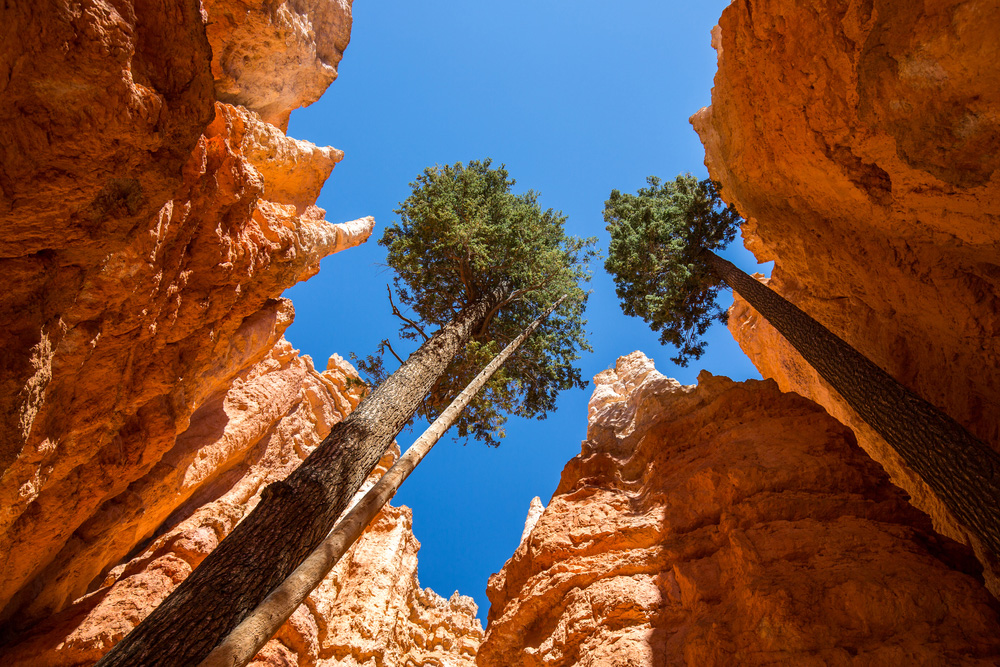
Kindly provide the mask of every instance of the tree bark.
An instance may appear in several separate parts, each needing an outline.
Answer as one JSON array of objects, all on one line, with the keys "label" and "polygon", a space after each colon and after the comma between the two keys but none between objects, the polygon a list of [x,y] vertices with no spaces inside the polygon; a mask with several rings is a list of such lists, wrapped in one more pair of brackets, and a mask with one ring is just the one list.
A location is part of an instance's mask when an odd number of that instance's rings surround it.
[{"label": "tree bark", "polygon": [[408,449],[405,453],[337,523],[329,535],[309,557],[249,615],[200,663],[199,667],[245,667],[306,598],[323,580],[344,554],[354,543],[412,472],[455,421],[467,405],[513,353],[564,300],[564,296],[558,300],[494,357]]},{"label": "tree bark", "polygon": [[1000,454],[973,436],[956,421],[905,387],[859,352],[794,305],[723,258],[707,251],[706,258],[712,270],[774,326],[802,356],[844,399],[853,410],[886,441],[941,499],[948,508],[996,559],[1000,559]]},{"label": "tree bark", "polygon": [[468,307],[411,355],[405,363],[374,390],[349,417],[335,426],[324,440],[287,479],[266,486],[257,505],[183,583],[97,664],[101,667],[165,665],[196,665],[317,547],[330,531],[336,521],[437,378],[470,337],[486,314],[507,296],[509,289],[500,289]]}]

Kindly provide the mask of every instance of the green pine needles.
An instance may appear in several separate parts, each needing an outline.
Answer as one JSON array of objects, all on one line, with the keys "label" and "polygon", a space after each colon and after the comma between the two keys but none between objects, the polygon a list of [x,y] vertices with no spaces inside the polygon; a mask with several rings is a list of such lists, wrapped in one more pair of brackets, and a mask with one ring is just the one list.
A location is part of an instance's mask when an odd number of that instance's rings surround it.
[{"label": "green pine needles", "polygon": [[724,286],[706,262],[706,253],[727,246],[735,237],[741,219],[734,209],[724,205],[714,184],[708,179],[700,181],[688,173],[666,183],[652,176],[647,179],[648,187],[640,188],[635,195],[613,190],[605,204],[604,218],[612,238],[605,267],[614,278],[622,309],[626,315],[640,317],[660,334],[660,343],[675,345],[679,354],[671,360],[685,367],[691,358],[699,359],[706,345],[702,337],[713,321],[726,322],[726,312],[717,303],[718,290]]},{"label": "green pine needles", "polygon": [[[407,318],[393,303],[393,310],[402,321],[400,337],[421,342],[429,332],[446,324],[463,308],[501,287],[509,296],[490,315],[436,383],[417,415],[432,421],[478,372],[547,307],[565,294],[569,297],[533,334],[464,411],[457,423],[459,437],[471,436],[495,447],[504,434],[503,427],[509,414],[540,419],[555,408],[558,391],[587,385],[574,363],[582,350],[590,350],[585,337],[583,313],[588,296],[580,284],[590,279],[588,263],[597,256],[596,238],[582,239],[565,234],[565,215],[551,209],[541,210],[536,192],[512,193],[515,183],[504,167],[492,168],[490,159],[428,168],[411,184],[412,192],[396,211],[400,220],[386,229],[379,243],[388,249],[387,264],[396,271],[394,285],[399,302],[416,316]],[[383,360],[386,349],[396,355],[389,342],[383,340],[378,352],[357,364],[376,383],[386,376]]]}]

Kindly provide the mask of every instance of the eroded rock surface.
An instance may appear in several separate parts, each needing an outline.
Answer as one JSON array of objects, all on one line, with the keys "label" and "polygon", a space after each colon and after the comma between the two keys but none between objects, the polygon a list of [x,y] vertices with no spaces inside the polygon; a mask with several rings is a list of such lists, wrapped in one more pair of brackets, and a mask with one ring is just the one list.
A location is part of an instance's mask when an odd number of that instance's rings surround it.
[{"label": "eroded rock surface", "polygon": [[[29,637],[5,651],[5,659],[19,665],[71,666],[92,664],[143,619],[192,571],[257,503],[264,486],[289,474],[358,403],[364,390],[353,367],[335,355],[324,372],[316,372],[309,357],[300,357],[283,338],[264,359],[240,375],[229,390],[197,411],[189,428],[161,464],[170,471],[142,482],[156,489],[139,488],[98,515],[88,529],[99,543],[130,542],[156,527],[153,538],[140,544],[137,555],[101,574],[96,590],[36,628]],[[416,576],[419,544],[413,536],[410,509],[387,506],[334,570],[263,649],[255,665],[306,664],[340,666],[367,665],[375,656],[384,665],[472,664],[482,633],[473,601],[456,593],[449,601],[420,586]],[[172,512],[138,502],[155,494],[186,499]],[[395,445],[381,460],[362,493],[397,459],[399,452]],[[109,530],[110,521],[117,522],[117,530]]]},{"label": "eroded rock surface", "polygon": [[[0,271],[9,287],[0,300],[2,365],[0,369],[0,507],[0,595],[3,665],[90,666],[155,608],[253,508],[266,484],[284,478],[358,403],[364,390],[353,368],[336,354],[320,373],[282,337],[294,313],[281,291],[316,272],[323,257],[366,241],[375,223],[369,218],[332,226],[314,201],[343,152],[290,138],[282,130],[292,109],[315,101],[333,79],[350,31],[350,3],[295,0],[283,3],[231,1],[156,3],[51,1],[0,7],[0,57],[9,78],[0,95]],[[257,657],[256,665],[470,665],[483,633],[472,600],[456,594],[448,601],[419,586],[410,511],[387,506],[345,558]],[[390,449],[368,484],[399,456]]]},{"label": "eroded rock surface", "polygon": [[[271,355],[292,317],[291,303],[279,298],[285,288],[316,273],[321,258],[367,240],[372,219],[331,226],[313,203],[342,152],[292,139],[250,109],[216,101],[212,53],[243,54],[240,40],[212,27],[243,6],[214,3],[206,15],[199,3],[48,2],[11,4],[0,10],[0,56],[8,74],[0,98],[0,268],[8,287],[0,301],[0,434],[0,623],[22,627],[63,609],[100,582],[94,577],[125,556],[165,518],[209,485],[231,454],[199,455],[184,437],[241,376]],[[328,42],[347,45],[342,31],[349,26],[349,5],[317,2],[315,28],[295,33],[308,51]],[[316,98],[310,93],[287,101],[286,111]],[[308,3],[294,3],[299,16],[312,16]],[[295,77],[272,70],[275,86]],[[263,74],[243,89],[267,87]],[[283,396],[265,410],[281,412]],[[202,456],[193,473],[188,458]]]},{"label": "eroded rock surface", "polygon": [[[1000,321],[998,244],[1000,240],[1000,52],[1000,7],[994,2],[947,0],[928,2],[829,0],[817,3],[751,0],[728,5],[713,36],[720,60],[711,105],[691,118],[706,147],[706,164],[725,196],[748,220],[743,229],[745,244],[762,261],[775,261],[770,285],[930,402],[938,406],[994,448],[1000,445]],[[861,444],[948,536],[966,540],[965,532],[934,494],[811,370],[769,325],[738,300],[729,324],[734,335],[765,377],[775,378],[780,387],[814,399],[855,431]],[[994,593],[1000,592],[997,564],[983,558]]]},{"label": "eroded rock surface", "polygon": [[260,114],[264,120],[286,130],[290,110],[316,102],[337,75],[337,67],[350,40],[352,0],[289,0],[281,3],[268,0],[204,0],[203,5],[212,19],[207,30],[213,44],[212,68],[218,100],[241,105]]},{"label": "eroded rock surface", "polygon": [[349,551],[326,579],[272,641],[294,649],[299,656],[305,656],[324,667],[366,667],[373,665],[473,667],[483,632],[474,600],[456,592],[447,600],[428,588],[421,589],[417,576],[417,553],[420,545],[412,534],[412,516],[409,508],[387,506],[372,523],[362,539]]},{"label": "eroded rock surface", "polygon": [[512,558],[489,582],[489,631],[477,657],[480,667],[544,665],[621,666],[703,665],[994,664],[1000,659],[1000,620],[969,549],[932,531],[929,518],[915,509],[857,444],[851,432],[806,398],[780,391],[772,380],[737,383],[703,372],[697,386],[683,386],[657,372],[649,359],[637,351],[596,377],[588,433],[580,455],[568,462],[553,498]]}]

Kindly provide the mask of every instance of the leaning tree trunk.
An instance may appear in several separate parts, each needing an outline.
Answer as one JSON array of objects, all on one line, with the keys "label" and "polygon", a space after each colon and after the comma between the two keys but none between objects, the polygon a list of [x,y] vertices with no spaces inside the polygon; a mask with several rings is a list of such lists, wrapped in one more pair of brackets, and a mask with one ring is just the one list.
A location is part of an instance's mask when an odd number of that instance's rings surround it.
[{"label": "leaning tree trunk", "polygon": [[324,440],[288,478],[265,487],[259,503],[180,586],[97,664],[102,667],[165,665],[195,665],[306,558],[329,533],[333,525],[435,381],[470,337],[481,319],[506,297],[508,290],[497,290],[466,309],[412,354],[407,361],[368,396],[349,417],[335,426]]},{"label": "leaning tree trunk", "polygon": [[956,421],[905,387],[859,352],[794,305],[729,262],[708,251],[706,257],[712,270],[774,326],[802,356],[844,399],[853,410],[887,442],[942,500],[948,508],[983,544],[995,558],[1000,558],[1000,454],[973,436]]},{"label": "leaning tree trunk", "polygon": [[322,581],[413,471],[455,421],[467,405],[505,362],[566,297],[562,296],[490,361],[397,461],[337,523],[329,535],[310,556],[221,642],[198,667],[245,667],[306,598]]}]

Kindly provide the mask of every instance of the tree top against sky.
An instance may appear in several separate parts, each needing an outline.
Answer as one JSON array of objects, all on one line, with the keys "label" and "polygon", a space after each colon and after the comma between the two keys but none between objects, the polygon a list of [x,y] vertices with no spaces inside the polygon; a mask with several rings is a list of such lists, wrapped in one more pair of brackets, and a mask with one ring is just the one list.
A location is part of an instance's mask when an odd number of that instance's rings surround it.
[{"label": "tree top against sky", "polygon": [[[583,315],[588,295],[580,285],[590,279],[588,263],[597,256],[595,238],[583,239],[565,234],[566,217],[553,209],[541,209],[536,191],[512,192],[515,183],[503,166],[494,169],[490,160],[426,168],[411,185],[412,192],[395,211],[400,219],[387,227],[379,243],[388,249],[386,263],[397,272],[392,282],[400,304],[401,338],[419,341],[452,319],[461,310],[497,288],[504,288],[508,296],[486,319],[473,338],[438,381],[418,414],[430,420],[509,342],[519,334],[540,312],[565,294],[567,298],[495,376],[457,421],[459,438],[470,435],[492,445],[498,444],[507,415],[541,418],[554,409],[558,391],[587,386],[575,364],[582,350],[588,350]],[[358,364],[376,382],[386,375],[382,357],[373,355]],[[393,348],[385,341],[379,352]]]},{"label": "tree top against sky", "polygon": [[709,179],[699,180],[687,173],[665,182],[652,176],[647,179],[647,187],[641,188],[634,194],[623,194],[614,189],[605,203],[604,216],[611,239],[605,267],[614,279],[623,312],[627,315],[640,317],[660,334],[660,343],[675,345],[679,354],[671,360],[685,367],[691,358],[698,359],[705,350],[704,335],[713,321],[726,322],[726,311],[717,304],[718,292],[726,286],[707,264],[705,251],[721,250],[735,238],[741,219],[735,209],[724,204],[715,185]]}]

